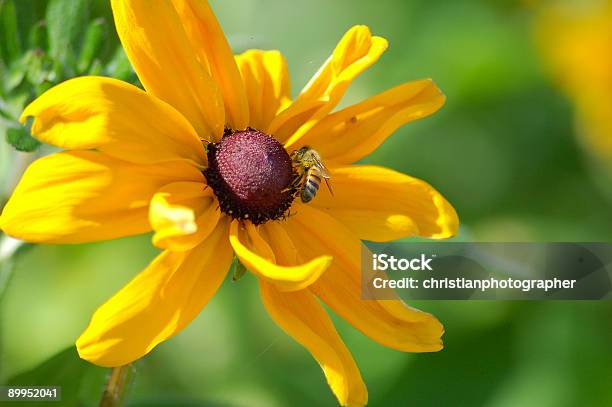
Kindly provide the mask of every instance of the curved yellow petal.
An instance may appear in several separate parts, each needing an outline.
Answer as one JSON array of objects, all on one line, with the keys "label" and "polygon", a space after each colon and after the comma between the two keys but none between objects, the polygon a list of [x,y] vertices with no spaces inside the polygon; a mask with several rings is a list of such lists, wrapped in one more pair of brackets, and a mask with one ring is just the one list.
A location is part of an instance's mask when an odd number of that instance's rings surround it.
[{"label": "curved yellow petal", "polygon": [[232,221],[230,228],[230,242],[236,255],[245,267],[262,279],[274,284],[277,288],[283,291],[293,291],[300,290],[314,283],[330,265],[333,259],[329,256],[320,256],[306,263],[291,267],[286,267],[278,265],[273,251],[250,222],[245,222],[244,227],[237,221]]},{"label": "curved yellow petal", "polygon": [[262,236],[270,246],[275,256],[277,264],[283,266],[295,266],[299,264],[298,255],[298,250],[283,227],[285,222],[292,222],[292,219],[288,219],[284,222],[269,222],[260,226],[259,230]]},{"label": "curved yellow petal", "polygon": [[213,198],[212,190],[202,183],[190,182],[181,182],[167,185],[160,189],[152,198],[149,213],[150,222],[155,233],[152,239],[155,246],[164,249],[168,249],[172,251],[181,251],[190,250],[210,235],[218,223],[220,216],[217,201]]},{"label": "curved yellow petal", "polygon": [[76,345],[81,358],[100,366],[113,367],[127,364],[147,354],[158,344],[176,334],[193,320],[212,297],[222,283],[232,261],[232,252],[227,240],[227,222],[223,220],[205,241],[191,251],[181,252],[164,251],[148,267],[98,309],[94,314],[87,328],[77,341]]},{"label": "curved yellow petal", "polygon": [[311,120],[319,120],[333,110],[343,96],[351,82],[360,74],[377,60],[387,48],[388,44],[384,38],[373,36],[367,26],[354,26],[343,36],[330,57],[315,75],[292,104],[275,118],[270,126],[269,130],[280,142],[284,142],[292,136],[302,125]]},{"label": "curved yellow petal", "polygon": [[350,353],[339,336],[332,322],[326,312],[313,295],[306,290],[287,293],[277,290],[275,286],[260,279],[260,293],[263,303],[272,319],[289,335],[308,350],[317,361],[323,370],[329,385],[341,406],[363,406],[367,404],[368,398],[367,390],[357,366]]},{"label": "curved yellow petal", "polygon": [[277,51],[249,50],[242,54],[235,57],[236,59],[248,97],[250,116],[250,126],[265,132],[269,131],[268,127],[278,112],[290,104],[290,80],[286,61],[281,53]]},{"label": "curved yellow petal", "polygon": [[360,239],[372,241],[387,241],[409,236],[417,236],[440,239],[457,235],[459,222],[456,211],[443,196],[426,182],[383,167],[364,165],[350,165],[346,166],[331,167],[331,183],[334,193],[333,197],[325,188],[321,188],[311,205],[333,216],[354,232]]},{"label": "curved yellow petal", "polygon": [[[405,305],[401,300],[364,300],[361,296],[361,263],[362,250],[366,250],[360,240],[341,224],[323,212],[305,205],[299,208],[300,213],[295,224],[287,224],[286,228],[291,238],[301,251],[310,255],[332,254],[335,260],[328,270],[309,289],[314,293],[340,316],[373,340],[391,348],[411,352],[429,352],[441,350],[443,327],[435,317]],[[386,298],[397,297],[393,291],[385,294]]]},{"label": "curved yellow petal", "polygon": [[211,141],[218,139],[222,135],[225,122],[223,98],[219,89],[205,67],[198,62],[197,56],[193,51],[183,25],[172,3],[167,0],[112,0],[111,3],[117,32],[127,55],[146,90],[174,107],[188,119],[201,138]]},{"label": "curved yellow petal", "polygon": [[188,121],[171,106],[134,86],[115,79],[102,77],[79,77],[62,83],[50,89],[26,107],[21,117],[22,124],[29,117],[33,117],[32,134],[42,141],[64,149],[73,150],[97,149],[109,155],[128,161],[146,164],[170,160],[187,159],[203,165],[207,161],[202,143]]},{"label": "curved yellow petal", "polygon": [[211,8],[206,0],[172,0],[191,43],[191,47],[202,63],[208,66],[213,77],[219,85],[225,102],[226,122],[232,129],[245,129],[249,124],[249,109],[246,95],[232,51],[218,22]]},{"label": "curved yellow petal", "polygon": [[356,104],[329,115],[317,123],[301,137],[292,139],[285,147],[289,150],[297,149],[304,145],[312,146],[322,155],[331,160],[342,163],[349,163],[357,161],[370,154],[384,142],[396,129],[405,124],[425,117],[439,110],[445,102],[445,97],[432,80],[428,79],[406,83]]},{"label": "curved yellow petal", "polygon": [[134,164],[112,158],[95,151],[74,151],[54,154],[37,160],[27,169],[3,211],[0,220],[0,228],[9,235],[29,242],[76,243],[104,240],[147,232],[150,228],[147,213],[150,199],[159,188],[169,183],[182,180],[203,182],[203,177],[197,168],[184,162],[170,162],[147,166]]}]

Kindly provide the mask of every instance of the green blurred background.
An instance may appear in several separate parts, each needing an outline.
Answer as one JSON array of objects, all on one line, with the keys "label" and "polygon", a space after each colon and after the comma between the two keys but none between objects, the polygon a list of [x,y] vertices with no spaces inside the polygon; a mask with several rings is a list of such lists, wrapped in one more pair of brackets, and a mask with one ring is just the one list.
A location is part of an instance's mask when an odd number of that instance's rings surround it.
[{"label": "green blurred background", "polygon": [[[236,52],[251,48],[280,49],[287,58],[295,94],[324,61],[344,31],[354,24],[366,24],[390,41],[390,48],[380,61],[353,84],[343,104],[352,103],[408,80],[433,77],[449,98],[445,108],[434,116],[402,128],[365,162],[384,165],[429,181],[455,205],[463,224],[459,240],[490,241],[612,241],[612,184],[609,172],[576,142],[572,105],[550,79],[534,42],[533,29],[539,10],[531,2],[479,0],[448,1],[412,0],[349,1],[216,0],[211,3]],[[403,354],[377,345],[336,317],[339,330],[357,360],[368,386],[371,406],[612,406],[612,302],[438,302],[414,304],[438,316],[446,328],[444,351],[433,354]],[[214,299],[188,328],[136,364],[136,374],[127,399],[128,405],[209,406],[307,406],[336,404],[318,366],[308,353],[277,328],[261,307],[254,278],[248,276],[234,284],[228,280]],[[78,361],[71,347],[97,306],[125,284],[156,255],[147,235],[96,244],[24,247],[0,268],[0,383],[63,384],[65,405],[96,405],[107,371]],[[54,83],[77,74],[96,73],[137,81],[118,45],[107,0],[0,0],[0,132],[26,151],[32,143],[14,121],[25,103]],[[33,153],[19,153],[3,139],[0,143],[0,203],[4,201],[22,167]]]}]

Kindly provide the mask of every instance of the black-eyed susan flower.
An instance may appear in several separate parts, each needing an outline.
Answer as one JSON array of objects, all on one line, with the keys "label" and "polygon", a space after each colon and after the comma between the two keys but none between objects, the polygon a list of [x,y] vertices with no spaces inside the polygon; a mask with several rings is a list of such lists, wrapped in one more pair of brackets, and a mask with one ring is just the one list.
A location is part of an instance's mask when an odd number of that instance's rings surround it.
[{"label": "black-eyed susan flower", "polygon": [[[32,132],[38,139],[66,150],[37,160],[29,167],[1,215],[0,226],[7,234],[33,242],[76,243],[103,240],[153,231],[153,244],[164,251],[142,272],[97,310],[76,345],[81,358],[102,366],[122,366],[139,358],[192,322],[226,278],[234,254],[258,280],[263,303],[274,321],[311,352],[323,369],[332,390],[342,405],[365,405],[368,394],[356,364],[335,329],[320,301],[372,339],[400,351],[425,352],[441,350],[442,325],[431,315],[406,306],[402,301],[363,301],[360,296],[360,270],[361,240],[384,241],[410,236],[445,238],[457,233],[458,221],[453,207],[426,182],[381,167],[351,164],[369,154],[400,126],[433,113],[444,104],[444,96],[430,79],[407,83],[344,109],[333,111],[352,81],[381,56],[388,43],[364,26],[354,26],[344,35],[328,60],[296,98],[292,101],[286,62],[278,51],[251,50],[235,58],[207,2],[195,0],[112,0],[112,6],[118,34],[145,90],[110,78],[83,77],[70,80],[47,91],[25,109],[22,120],[33,117]],[[300,202],[293,152],[304,146],[317,150],[330,172],[333,195],[324,187],[308,205]]]},{"label": "black-eyed susan flower", "polygon": [[607,1],[588,0],[580,2],[554,2],[541,7],[536,26],[537,39],[551,73],[575,105],[578,131],[588,150],[608,163],[612,157],[612,4]]}]

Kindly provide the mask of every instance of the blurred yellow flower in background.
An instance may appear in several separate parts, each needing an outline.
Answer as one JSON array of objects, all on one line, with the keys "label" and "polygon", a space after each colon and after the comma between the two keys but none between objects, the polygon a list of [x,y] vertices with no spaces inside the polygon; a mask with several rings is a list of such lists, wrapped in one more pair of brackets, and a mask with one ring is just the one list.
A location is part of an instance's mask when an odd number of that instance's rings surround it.
[{"label": "blurred yellow flower in background", "polygon": [[559,1],[542,4],[536,26],[537,41],[545,56],[550,72],[575,105],[578,132],[589,151],[605,161],[612,159],[612,3],[608,1],[590,0],[581,1]]},{"label": "blurred yellow flower in background", "polygon": [[[40,140],[66,150],[37,160],[28,168],[0,217],[0,228],[14,237],[37,243],[77,243],[105,240],[153,231],[153,244],[164,251],[141,273],[97,310],[76,345],[82,358],[102,366],[122,366],[141,357],[191,323],[225,279],[234,255],[258,278],[263,303],[274,321],[311,352],[323,369],[332,390],[342,405],[366,405],[368,394],[356,364],[335,329],[320,300],[362,332],[384,345],[403,351],[426,352],[441,350],[443,326],[431,315],[406,306],[402,301],[363,301],[360,296],[361,240],[386,241],[409,236],[444,238],[457,234],[457,213],[444,197],[423,181],[381,167],[352,164],[371,153],[401,125],[432,114],[443,105],[445,97],[430,79],[409,82],[344,109],[334,111],[351,82],[382,55],[388,43],[364,26],[354,26],[342,38],[333,53],[295,100],[291,100],[287,65],[279,51],[251,50],[235,57],[208,3],[196,0],[112,0],[112,7],[119,38],[146,91],[112,78],[82,77],[66,81],[43,94],[24,110],[21,121],[33,116],[32,134]],[[312,203],[299,203],[293,152],[305,146],[316,149],[330,171],[334,194],[322,188]]]}]

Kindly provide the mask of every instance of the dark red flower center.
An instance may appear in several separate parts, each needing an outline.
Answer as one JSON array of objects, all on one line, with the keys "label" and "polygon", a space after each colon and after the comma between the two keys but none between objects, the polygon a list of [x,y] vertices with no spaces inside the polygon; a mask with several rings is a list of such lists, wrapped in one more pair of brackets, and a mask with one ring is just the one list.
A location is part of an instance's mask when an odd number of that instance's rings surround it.
[{"label": "dark red flower center", "polygon": [[232,131],[228,130],[220,142],[208,144],[208,168],[203,171],[208,183],[213,190],[218,199],[221,211],[235,219],[250,219],[255,225],[284,217],[295,196],[295,189],[290,186],[295,176],[290,157],[282,145],[271,136],[253,129],[248,129],[243,131]]}]

